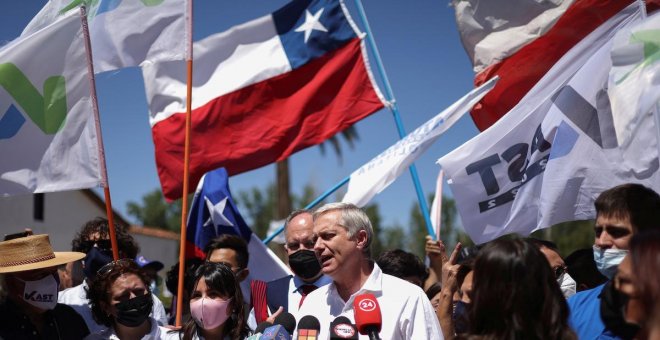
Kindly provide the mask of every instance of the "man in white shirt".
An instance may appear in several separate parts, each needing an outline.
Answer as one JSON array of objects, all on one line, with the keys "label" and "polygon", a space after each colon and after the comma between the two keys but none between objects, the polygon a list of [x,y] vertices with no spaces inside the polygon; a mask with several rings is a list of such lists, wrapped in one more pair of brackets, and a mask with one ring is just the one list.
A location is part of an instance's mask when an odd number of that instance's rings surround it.
[{"label": "man in white shirt", "polygon": [[[319,319],[321,326],[320,339],[329,339],[329,324],[338,316],[345,316],[355,324],[353,301],[359,294],[370,293],[377,298],[382,316],[382,327],[380,333],[380,339],[444,339],[432,305],[421,288],[401,279],[383,273],[371,258],[370,246],[373,238],[373,229],[368,217],[359,207],[348,203],[331,203],[320,208],[313,213],[315,245],[315,252],[320,261],[323,273],[331,277],[333,282],[312,292],[306,299],[299,313],[301,315],[313,315]],[[368,336],[360,336],[362,340]]]},{"label": "man in white shirt", "polygon": [[[285,247],[289,261],[289,266],[295,275],[290,275],[265,283],[253,282],[253,312],[248,323],[257,324],[264,321],[282,306],[284,312],[291,313],[297,321],[305,315],[298,313],[307,294],[316,289],[330,283],[331,279],[321,272],[320,264],[314,252],[313,223],[311,210],[302,209],[292,212],[285,221]],[[261,290],[254,288],[262,284]],[[259,291],[263,294],[254,294]]]}]

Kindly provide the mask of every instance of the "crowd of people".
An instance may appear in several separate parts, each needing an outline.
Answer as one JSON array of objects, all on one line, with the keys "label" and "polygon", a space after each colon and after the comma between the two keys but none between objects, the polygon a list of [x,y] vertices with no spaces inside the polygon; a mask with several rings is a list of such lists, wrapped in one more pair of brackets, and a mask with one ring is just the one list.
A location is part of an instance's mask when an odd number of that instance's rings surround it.
[{"label": "crowd of people", "polygon": [[[119,260],[113,260],[108,221],[99,217],[85,224],[75,236],[70,252],[53,251],[47,235],[33,235],[29,230],[6,236],[0,244],[0,339],[288,339],[450,339],[660,339],[660,195],[639,184],[624,184],[602,192],[595,202],[594,243],[592,249],[579,249],[564,258],[554,243],[546,240],[506,236],[478,246],[464,247],[459,243],[449,254],[442,241],[426,238],[427,263],[413,254],[400,249],[389,250],[374,259],[370,248],[375,234],[368,216],[357,206],[346,203],[329,203],[315,210],[296,210],[285,220],[285,249],[292,275],[268,282],[251,280],[249,299],[244,296],[241,285],[249,276],[249,252],[245,241],[237,235],[221,235],[206,246],[206,258],[185,261],[183,291],[178,291],[179,263],[168,270],[164,284],[170,292],[182,295],[183,306],[164,306],[157,294],[157,273],[164,265],[139,255],[139,246],[124,226],[115,226]],[[175,327],[175,310],[181,309],[181,327]]]}]

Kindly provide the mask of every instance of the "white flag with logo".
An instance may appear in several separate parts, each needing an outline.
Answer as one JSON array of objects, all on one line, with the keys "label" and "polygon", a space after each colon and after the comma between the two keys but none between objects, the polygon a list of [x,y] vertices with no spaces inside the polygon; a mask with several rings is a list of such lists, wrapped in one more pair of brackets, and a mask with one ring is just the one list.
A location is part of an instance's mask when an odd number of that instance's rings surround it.
[{"label": "white flag with logo", "polygon": [[636,128],[640,127],[638,119],[652,112],[660,99],[660,12],[627,29],[619,31],[614,39],[611,55],[613,65],[610,72],[608,92],[610,96],[614,120],[614,124],[619,144],[627,145],[631,138],[637,134]]},{"label": "white flag with logo", "polygon": [[[509,233],[527,234],[560,222],[593,218],[595,214],[593,202],[599,193],[618,184],[635,182],[659,189],[657,132],[651,116],[647,116],[640,124],[639,133],[629,146],[622,147],[617,144],[606,87],[611,63],[610,56],[611,40],[617,30],[639,20],[637,8],[633,5],[612,18],[578,44],[561,59],[515,108],[489,129],[439,160],[448,177],[464,227],[474,242],[483,243]],[[643,162],[628,163],[623,156],[628,153],[643,154]]]},{"label": "white flag with logo", "polygon": [[442,112],[428,121],[351,174],[347,192],[342,201],[349,202],[361,207],[366,205],[373,197],[387,187],[418,158],[447,130],[457,121],[476,103],[493,88],[498,78],[496,77],[481,86],[474,89]]},{"label": "white flag with logo", "polygon": [[[152,62],[170,60],[181,60],[185,59],[186,33],[185,16],[187,9],[187,0],[126,0],[122,1],[112,0],[91,1],[88,11],[88,17],[90,37],[92,47],[95,73],[134,66],[138,66],[145,62]],[[77,13],[81,0],[50,0],[32,20],[23,31],[22,36],[28,35],[50,24],[65,12],[73,11]]]},{"label": "white flag with logo", "polygon": [[101,185],[97,136],[92,111],[87,63],[79,13],[74,11],[66,15],[49,26],[28,36],[19,38],[0,52],[0,139],[0,195],[34,192],[45,192],[88,188]]}]

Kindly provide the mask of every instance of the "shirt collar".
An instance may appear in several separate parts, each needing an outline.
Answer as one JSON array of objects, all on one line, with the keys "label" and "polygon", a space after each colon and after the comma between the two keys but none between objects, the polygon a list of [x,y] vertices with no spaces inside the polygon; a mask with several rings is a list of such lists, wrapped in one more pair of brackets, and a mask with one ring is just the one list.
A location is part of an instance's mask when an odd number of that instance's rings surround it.
[{"label": "shirt collar", "polygon": [[339,294],[337,290],[336,286],[334,282],[330,285],[328,291],[329,295],[335,299],[339,302],[344,305],[343,311],[352,310],[353,308],[353,301],[357,295],[368,293],[372,293],[377,297],[382,295],[382,285],[383,275],[382,271],[376,263],[375,263],[372,271],[367,279],[360,289],[349,297],[349,299],[344,303]]},{"label": "shirt collar", "polygon": [[322,274],[317,280],[312,283],[308,283],[304,281],[299,277],[295,275],[293,276],[293,280],[294,286],[292,292],[299,292],[301,287],[302,286],[308,284],[312,284],[316,286],[317,288],[331,283],[332,279],[328,276],[324,274]]}]

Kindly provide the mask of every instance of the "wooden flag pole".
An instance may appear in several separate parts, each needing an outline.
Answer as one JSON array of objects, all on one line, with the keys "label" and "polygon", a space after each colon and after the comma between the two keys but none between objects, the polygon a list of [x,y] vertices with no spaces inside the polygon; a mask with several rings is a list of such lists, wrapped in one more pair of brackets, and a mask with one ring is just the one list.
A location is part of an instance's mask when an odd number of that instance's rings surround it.
[{"label": "wooden flag pole", "polygon": [[192,36],[192,17],[193,11],[192,0],[188,0],[188,5],[186,18],[187,26],[187,54],[186,58],[187,76],[186,115],[185,131],[184,154],[184,163],[183,186],[180,240],[179,266],[175,326],[182,327],[183,295],[184,286],[185,264],[186,235],[188,208],[189,176],[190,142],[191,134],[192,81],[193,63]]},{"label": "wooden flag pole", "polygon": [[101,169],[102,184],[104,188],[105,204],[113,256],[114,261],[119,259],[118,247],[110,192],[102,134],[100,123],[98,103],[95,82],[92,52],[85,6],[81,6],[80,9],[82,26],[86,52],[88,68],[88,76],[90,83],[90,93],[97,137],[97,146],[99,154],[100,169]]}]

